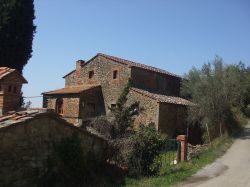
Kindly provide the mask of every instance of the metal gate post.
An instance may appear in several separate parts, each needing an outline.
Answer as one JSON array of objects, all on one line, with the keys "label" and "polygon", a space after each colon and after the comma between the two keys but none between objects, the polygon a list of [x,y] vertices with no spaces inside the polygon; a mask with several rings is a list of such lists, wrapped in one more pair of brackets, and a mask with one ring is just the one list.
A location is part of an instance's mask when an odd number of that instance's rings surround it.
[{"label": "metal gate post", "polygon": [[178,164],[181,160],[181,143],[178,139],[177,141],[177,162]]}]

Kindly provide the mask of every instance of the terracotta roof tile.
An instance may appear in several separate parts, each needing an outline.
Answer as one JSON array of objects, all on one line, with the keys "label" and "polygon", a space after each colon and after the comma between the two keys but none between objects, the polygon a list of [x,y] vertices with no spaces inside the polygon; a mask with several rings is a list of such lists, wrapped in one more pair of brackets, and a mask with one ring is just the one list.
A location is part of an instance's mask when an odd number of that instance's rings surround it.
[{"label": "terracotta roof tile", "polygon": [[[98,53],[98,54],[86,62],[85,65],[92,61],[92,60],[98,56],[102,56],[103,57],[117,62],[123,64],[127,65],[131,67],[135,67],[147,70],[152,71],[163,74],[179,78],[183,78],[181,76],[171,73],[165,70],[164,70],[154,67],[143,64],[128,60],[117,57],[115,57],[113,56],[100,53]],[[76,71],[74,70],[70,72],[64,76],[62,77],[64,78],[74,72]]]},{"label": "terracotta roof tile", "polygon": [[27,81],[16,69],[12,69],[7,67],[0,67],[0,80],[6,76],[13,72],[17,72],[21,77],[23,81],[23,83],[27,83]]},{"label": "terracotta roof tile", "polygon": [[143,90],[136,88],[131,88],[131,90],[132,90],[143,95],[150,97],[150,98],[159,101],[157,102],[166,103],[181,105],[187,106],[191,105],[195,105],[193,103],[185,99],[179,97],[169,96],[153,93]]},{"label": "terracotta roof tile", "polygon": [[30,109],[22,111],[16,112],[18,111],[13,111],[9,112],[5,115],[4,116],[0,116],[0,128],[9,126],[13,124],[21,122],[34,117],[39,114],[48,112],[52,112],[52,110],[44,108],[38,108],[34,109]]},{"label": "terracotta roof tile", "polygon": [[0,79],[1,79],[7,75],[15,71],[15,69],[13,69],[6,67],[0,67]]},{"label": "terracotta roof tile", "polygon": [[43,93],[44,95],[48,95],[63,94],[75,94],[80,93],[87,90],[101,86],[99,85],[85,85],[83,86],[71,87],[63,88],[47,92]]},{"label": "terracotta roof tile", "polygon": [[158,73],[165,74],[167,75],[176,77],[181,78],[181,77],[175,74],[169,72],[165,70],[164,70],[154,67],[143,64],[128,60],[112,56],[100,53],[96,54],[99,55],[117,62],[128,65],[128,66],[135,67],[148,70],[151,71],[157,72]]}]

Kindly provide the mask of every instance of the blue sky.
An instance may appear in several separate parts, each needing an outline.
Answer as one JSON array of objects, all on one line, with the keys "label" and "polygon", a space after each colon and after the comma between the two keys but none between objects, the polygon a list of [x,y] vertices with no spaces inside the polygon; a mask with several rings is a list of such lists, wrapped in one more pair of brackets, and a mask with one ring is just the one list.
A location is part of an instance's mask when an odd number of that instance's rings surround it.
[{"label": "blue sky", "polygon": [[[204,62],[212,61],[216,55],[221,56],[226,63],[238,63],[241,59],[245,64],[250,65],[250,0],[144,0],[35,0],[35,8],[37,32],[35,35],[33,43],[33,56],[24,69],[24,75],[29,83],[23,87],[24,96],[39,96],[42,92],[64,87],[64,81],[63,76],[75,68],[75,61],[79,59],[87,60],[94,56],[96,53],[100,52],[161,68],[180,75],[186,73],[194,66],[200,68]],[[42,98],[30,99],[33,107],[42,107]]]}]

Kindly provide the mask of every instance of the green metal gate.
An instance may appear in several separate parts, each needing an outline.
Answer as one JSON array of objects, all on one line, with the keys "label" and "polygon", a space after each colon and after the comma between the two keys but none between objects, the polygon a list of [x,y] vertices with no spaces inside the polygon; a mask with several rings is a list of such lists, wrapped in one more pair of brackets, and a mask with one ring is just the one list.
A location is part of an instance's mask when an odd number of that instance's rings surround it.
[{"label": "green metal gate", "polygon": [[171,139],[167,140],[162,150],[161,155],[161,165],[163,168],[175,165],[176,164],[180,161],[181,151],[181,145],[180,141],[179,141],[175,139]]}]

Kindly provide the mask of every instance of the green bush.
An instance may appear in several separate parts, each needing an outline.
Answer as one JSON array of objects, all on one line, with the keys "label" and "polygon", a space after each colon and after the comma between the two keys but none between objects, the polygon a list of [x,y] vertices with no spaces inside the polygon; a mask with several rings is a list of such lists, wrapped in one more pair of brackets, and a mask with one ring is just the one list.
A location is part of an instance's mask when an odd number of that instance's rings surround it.
[{"label": "green bush", "polygon": [[80,186],[87,185],[93,181],[95,176],[95,169],[97,168],[97,164],[93,155],[88,155],[84,156],[81,146],[81,143],[79,137],[73,133],[72,137],[66,138],[61,141],[54,146],[53,152],[49,158],[47,163],[48,169],[44,175],[41,179],[40,186],[44,186],[53,187],[60,186],[64,187],[69,186]]},{"label": "green bush", "polygon": [[244,108],[244,112],[246,116],[250,118],[250,104],[249,104]]},{"label": "green bush", "polygon": [[127,159],[128,163],[129,175],[134,177],[154,175],[158,173],[160,169],[159,156],[165,141],[165,138],[164,138],[158,134],[153,124],[152,124],[148,126],[140,125],[140,126],[137,132],[129,137],[133,143],[131,151],[128,153],[128,157]]},{"label": "green bush", "polygon": [[111,139],[115,136],[114,133],[114,128],[113,124],[109,121],[108,121],[106,116],[100,116],[98,117],[97,117],[92,121],[89,123],[89,127],[93,128],[97,133],[98,131],[98,134],[106,138],[107,139]]},{"label": "green bush", "polygon": [[130,135],[128,135],[128,136],[120,138],[116,138],[116,139],[109,140],[109,147],[107,155],[108,155],[108,160],[115,162],[117,165],[122,166],[126,168],[128,164],[128,156],[132,150],[133,148],[133,143],[130,137]]}]

